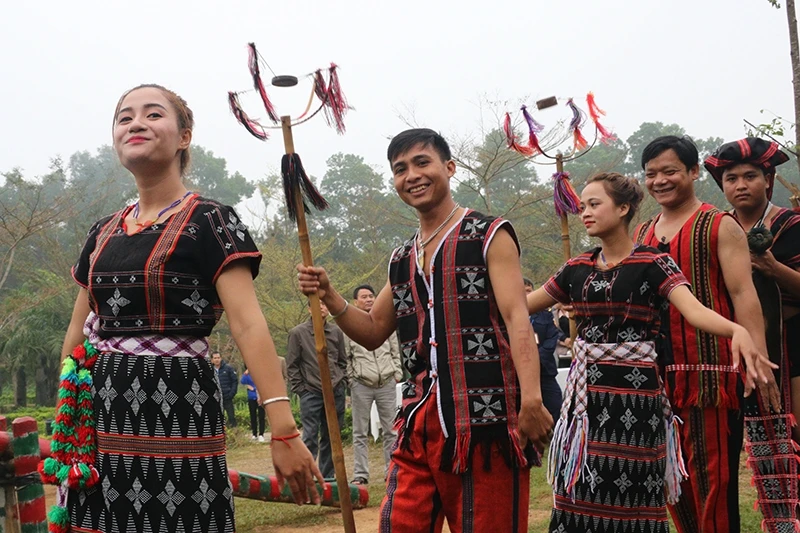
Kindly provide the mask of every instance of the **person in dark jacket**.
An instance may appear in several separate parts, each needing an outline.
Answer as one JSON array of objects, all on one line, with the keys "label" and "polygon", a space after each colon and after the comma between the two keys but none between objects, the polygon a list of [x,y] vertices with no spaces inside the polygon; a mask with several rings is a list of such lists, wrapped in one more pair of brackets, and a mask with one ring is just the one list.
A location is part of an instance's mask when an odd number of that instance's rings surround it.
[{"label": "person in dark jacket", "polygon": [[[533,327],[536,337],[540,360],[540,380],[543,402],[545,407],[554,419],[558,419],[563,399],[561,388],[557,382],[558,366],[555,356],[555,350],[560,341],[564,341],[568,336],[555,324],[553,314],[547,310],[542,310],[530,316],[530,321]],[[524,277],[524,282],[526,293],[531,293],[534,289],[532,281]]]},{"label": "person in dark jacket", "polygon": [[[292,392],[300,397],[300,411],[303,434],[303,441],[314,457],[318,456],[320,470],[327,480],[335,477],[330,436],[327,423],[319,363],[317,358],[312,320],[310,318],[289,331],[287,346],[286,364],[289,384]],[[343,333],[335,323],[326,321],[329,313],[325,305],[321,303],[320,308],[323,319],[332,388],[334,393],[334,400],[340,431],[344,428],[347,360]]]},{"label": "person in dark jacket", "polygon": [[226,414],[226,423],[230,428],[237,427],[233,403],[233,399],[236,394],[238,387],[238,380],[236,370],[224,361],[223,361],[219,352],[214,352],[211,356],[211,361],[220,384],[223,402],[223,407]]},{"label": "person in dark jacket", "polygon": [[250,418],[250,425],[252,433],[252,439],[261,442],[265,442],[264,436],[265,426],[265,412],[259,401],[260,398],[258,392],[246,366],[245,367],[240,383],[246,386],[247,391],[248,403]]}]

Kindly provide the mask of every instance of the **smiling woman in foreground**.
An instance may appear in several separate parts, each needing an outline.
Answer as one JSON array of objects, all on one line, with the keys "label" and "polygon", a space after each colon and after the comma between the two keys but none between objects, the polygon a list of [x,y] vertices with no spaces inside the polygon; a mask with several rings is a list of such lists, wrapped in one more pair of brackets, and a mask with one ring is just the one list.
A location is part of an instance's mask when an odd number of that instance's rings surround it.
[{"label": "smiling woman in foreground", "polygon": [[67,505],[72,531],[234,531],[234,509],[225,456],[225,440],[219,386],[208,358],[208,337],[223,311],[268,414],[273,435],[272,458],[279,481],[286,478],[298,503],[319,502],[312,477],[322,478],[294,423],[274,346],[253,289],[253,278],[258,274],[261,255],[233,209],[187,191],[182,179],[188,168],[194,116],[183,99],[158,85],[143,85],[124,93],[114,112],[113,143],[121,162],[135,177],[139,201],[93,224],[72,275],[80,288],[62,352],[65,357],[88,337],[87,350],[100,352],[91,374],[94,382],[93,414],[97,445],[95,465],[100,479],[91,488],[69,491]]}]

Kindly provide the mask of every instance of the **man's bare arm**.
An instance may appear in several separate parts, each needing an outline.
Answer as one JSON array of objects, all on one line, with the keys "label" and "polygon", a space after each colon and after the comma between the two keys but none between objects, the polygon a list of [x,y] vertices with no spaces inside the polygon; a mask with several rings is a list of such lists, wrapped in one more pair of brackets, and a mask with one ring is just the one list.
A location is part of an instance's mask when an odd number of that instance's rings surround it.
[{"label": "man's bare arm", "polygon": [[304,294],[309,295],[316,293],[329,310],[332,316],[337,315],[335,319],[337,324],[348,337],[358,344],[369,350],[374,350],[380,347],[396,328],[395,315],[391,286],[388,280],[377,296],[370,312],[366,312],[352,305],[348,305],[347,300],[339,294],[331,284],[325,269],[320,267],[307,267],[303,265],[297,265],[300,289]]},{"label": "man's bare arm", "polygon": [[539,448],[543,448],[549,438],[549,432],[553,423],[552,418],[543,406],[540,383],[540,372],[538,351],[528,313],[517,247],[509,233],[500,227],[491,243],[487,252],[487,264],[490,279],[499,310],[508,330],[512,359],[517,373],[521,391],[520,428],[521,433],[528,438]]},{"label": "man's bare arm", "polygon": [[[721,222],[719,235],[718,256],[724,281],[732,301],[735,314],[735,321],[744,327],[752,338],[760,354],[767,354],[764,322],[759,299],[753,283],[749,249],[744,231],[735,220],[726,216]],[[757,383],[762,394],[772,405],[774,409],[780,410],[780,395],[772,372],[768,365],[768,360],[765,356],[756,360]]]}]

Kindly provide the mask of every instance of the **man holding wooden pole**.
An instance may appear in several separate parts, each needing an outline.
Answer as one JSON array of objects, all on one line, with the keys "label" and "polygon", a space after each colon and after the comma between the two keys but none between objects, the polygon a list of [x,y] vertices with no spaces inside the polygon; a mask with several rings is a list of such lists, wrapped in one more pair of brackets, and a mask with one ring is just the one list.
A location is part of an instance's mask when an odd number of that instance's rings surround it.
[{"label": "man holding wooden pole", "polygon": [[298,265],[301,291],[321,298],[346,335],[369,350],[379,346],[397,329],[404,366],[412,376],[404,386],[398,445],[393,453],[381,515],[380,530],[393,532],[440,531],[445,516],[451,531],[527,531],[529,470],[549,437],[553,419],[542,405],[537,350],[525,303],[517,239],[509,222],[460,207],[452,198],[449,181],[456,171],[446,140],[430,129],[412,129],[394,136],[387,152],[399,198],[416,210],[421,224],[415,235],[391,255],[388,282],[379,293],[370,312],[354,308],[330,285],[325,269]]}]

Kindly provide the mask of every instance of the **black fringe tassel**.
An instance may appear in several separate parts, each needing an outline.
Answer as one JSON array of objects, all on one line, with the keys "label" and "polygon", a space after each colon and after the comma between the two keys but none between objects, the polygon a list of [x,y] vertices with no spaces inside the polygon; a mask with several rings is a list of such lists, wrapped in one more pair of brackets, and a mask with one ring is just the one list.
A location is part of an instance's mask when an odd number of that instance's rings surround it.
[{"label": "black fringe tassel", "polygon": [[281,170],[288,214],[289,218],[294,222],[297,217],[297,210],[296,195],[299,191],[305,213],[310,213],[307,201],[311,203],[317,210],[323,210],[328,207],[328,203],[322,196],[308,177],[303,167],[302,163],[298,154],[294,153],[290,154],[286,154],[282,157]]}]

